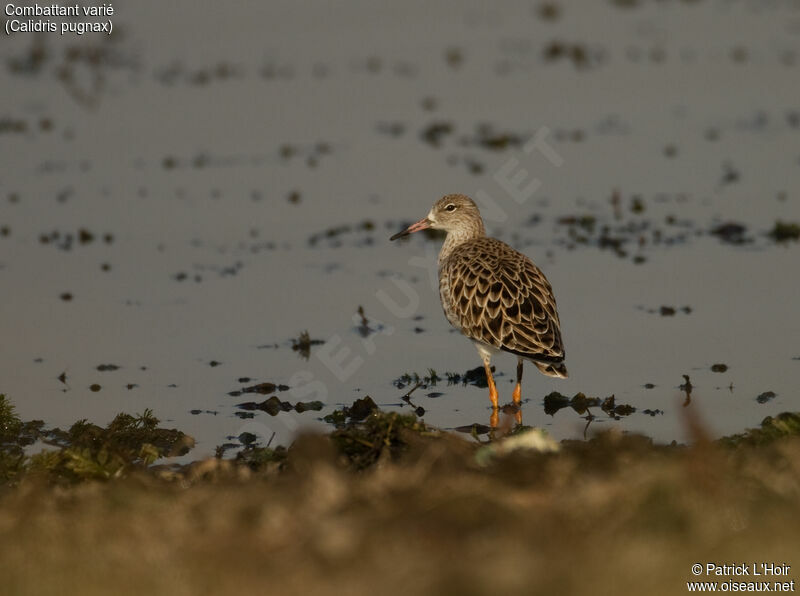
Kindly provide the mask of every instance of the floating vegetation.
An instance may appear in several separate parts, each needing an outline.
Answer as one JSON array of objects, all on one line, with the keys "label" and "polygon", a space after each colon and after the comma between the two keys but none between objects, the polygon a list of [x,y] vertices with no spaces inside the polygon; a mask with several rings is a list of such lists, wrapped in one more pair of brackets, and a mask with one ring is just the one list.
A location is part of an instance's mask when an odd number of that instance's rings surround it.
[{"label": "floating vegetation", "polygon": [[371,325],[369,320],[366,316],[363,306],[359,305],[353,319],[357,324],[355,330],[361,337],[365,338],[372,334],[384,330],[384,325],[377,322]]},{"label": "floating vegetation", "polygon": [[601,409],[608,414],[618,420],[623,416],[627,416],[636,412],[636,408],[627,404],[616,404],[615,397],[613,394],[602,401]]},{"label": "floating vegetation", "polygon": [[416,436],[439,436],[439,431],[430,429],[413,414],[403,415],[394,412],[388,413],[374,409],[361,420],[352,419],[350,423],[332,432],[329,438],[340,453],[345,456],[356,469],[364,469],[373,464],[385,454],[389,460],[399,458]]},{"label": "floating vegetation", "polygon": [[489,124],[484,123],[477,126],[475,134],[473,138],[469,139],[470,143],[491,151],[501,151],[512,148],[516,149],[521,147],[524,142],[523,136],[509,131],[497,131]]},{"label": "floating vegetation", "polygon": [[0,485],[14,481],[25,472],[28,464],[28,459],[25,455],[25,448],[39,440],[44,426],[43,422],[39,420],[23,423],[16,413],[13,405],[4,395],[0,393]]},{"label": "floating vegetation", "polygon": [[783,222],[779,220],[768,234],[775,242],[784,242],[800,240],[800,224],[795,223]]},{"label": "floating vegetation", "polygon": [[5,134],[25,134],[28,130],[28,123],[26,120],[7,117],[0,118],[0,135]]},{"label": "floating vegetation", "polygon": [[535,9],[536,13],[540,20],[547,22],[552,22],[556,21],[561,17],[562,11],[561,7],[558,3],[546,1],[544,2],[540,2]]},{"label": "floating vegetation", "polygon": [[557,219],[557,231],[565,231],[567,236],[556,239],[556,243],[570,250],[580,247],[594,247],[611,252],[619,258],[630,258],[634,264],[640,264],[646,261],[645,250],[656,246],[677,244],[685,241],[687,237],[686,226],[669,217],[665,220],[668,227],[657,227],[655,220],[645,217],[646,205],[645,198],[637,194],[630,198],[630,209],[623,209],[623,194],[615,190],[607,201],[605,210],[599,212],[571,214]]},{"label": "floating vegetation", "polygon": [[[55,230],[48,233],[43,233],[39,235],[39,243],[45,245],[51,245],[63,251],[70,251],[75,245],[84,246],[94,243],[98,237],[98,233],[92,232],[85,228],[80,228],[75,232],[66,232]],[[113,234],[108,233],[104,233],[101,237],[104,244],[112,244],[114,240]]]},{"label": "floating vegetation", "polygon": [[774,417],[768,416],[762,421],[759,428],[748,430],[742,433],[723,437],[717,441],[721,445],[733,447],[764,445],[788,436],[800,436],[800,413],[794,413],[784,412]]},{"label": "floating vegetation", "polygon": [[557,220],[558,224],[581,228],[589,232],[593,232],[597,221],[595,216],[591,215],[572,215],[561,217]]},{"label": "floating vegetation", "polygon": [[[488,383],[485,371],[482,365],[463,373],[445,372],[445,377],[448,386],[460,384],[465,385],[473,385],[482,388],[488,388]],[[425,375],[421,375],[415,372],[411,373],[406,373],[394,380],[392,384],[399,389],[403,389],[410,385],[418,385],[424,388],[435,385],[443,380],[432,367]],[[495,366],[492,366],[490,370],[495,371]],[[437,398],[442,393],[437,393]]]},{"label": "floating vegetation", "polygon": [[480,435],[486,435],[490,434],[493,430],[490,426],[483,424],[478,423],[474,423],[469,425],[464,425],[456,427],[453,430],[460,433],[468,434],[475,438],[476,438]]},{"label": "floating vegetation", "polygon": [[[678,310],[674,307],[670,306],[664,306],[662,305],[658,311],[661,316],[674,316]],[[690,306],[682,306],[679,310],[686,314],[690,314],[692,310]]]},{"label": "floating vegetation", "polygon": [[[645,253],[648,249],[685,243],[691,238],[706,233],[719,239],[722,243],[737,247],[757,241],[744,224],[732,221],[716,224],[705,230],[696,229],[696,223],[686,220],[680,220],[672,215],[666,215],[663,226],[659,226],[655,219],[645,217],[647,203],[644,197],[637,195],[630,197],[630,208],[626,210],[621,192],[614,191],[610,197],[611,214],[605,211],[588,213],[579,213],[558,217],[556,230],[565,230],[566,236],[555,240],[556,244],[571,250],[577,247],[594,247],[611,252],[621,258],[630,258],[635,265],[646,261]],[[774,241],[780,243],[800,239],[800,224],[779,222],[766,235]],[[683,203],[687,200],[683,195],[670,196],[661,194],[654,197],[655,201]],[[538,217],[533,223],[539,223]]]},{"label": "floating vegetation", "polygon": [[358,234],[358,239],[354,241],[356,246],[366,246],[374,243],[374,239],[371,233],[375,230],[376,226],[374,221],[367,219],[357,224],[344,224],[330,227],[320,232],[315,233],[308,237],[308,246],[315,247],[324,241],[327,248],[339,248],[343,246],[343,237]]},{"label": "floating vegetation", "polygon": [[457,69],[461,67],[464,61],[464,53],[462,49],[455,46],[451,46],[445,50],[444,55],[445,61],[449,67],[453,69]]},{"label": "floating vegetation", "polygon": [[739,182],[741,178],[741,172],[731,162],[727,162],[722,165],[723,171],[719,185],[723,187]]},{"label": "floating vegetation", "polygon": [[311,410],[318,411],[322,409],[324,404],[320,401],[289,403],[291,402],[281,400],[276,396],[272,396],[264,401],[259,403],[255,402],[246,402],[238,404],[236,407],[248,411],[260,410],[266,412],[272,416],[276,416],[279,412],[295,411],[299,413]]},{"label": "floating vegetation", "polygon": [[760,394],[756,397],[756,401],[760,404],[765,404],[773,399],[778,395],[772,391],[767,391]]},{"label": "floating vegetation", "polygon": [[363,420],[373,412],[378,410],[378,407],[369,395],[365,397],[355,400],[351,406],[344,406],[325,416],[323,419],[326,423],[334,424],[338,429],[349,423],[358,422]]},{"label": "floating vegetation", "polygon": [[603,59],[603,52],[596,48],[589,48],[586,44],[578,42],[574,43],[566,42],[559,40],[553,40],[545,45],[542,49],[542,56],[546,63],[554,63],[564,60],[571,62],[576,69],[580,70],[585,69],[599,65]]},{"label": "floating vegetation", "polygon": [[[462,374],[449,372],[445,373],[448,385],[452,385],[461,383],[464,385],[473,385],[482,388],[488,388],[488,382],[484,368],[481,366],[471,369]],[[491,366],[491,371],[495,373],[495,366]]]},{"label": "floating vegetation", "polygon": [[729,223],[720,224],[712,228],[709,233],[714,236],[717,236],[722,242],[735,245],[740,245],[752,242],[752,239],[746,235],[747,229],[745,225],[737,222],[727,222]]},{"label": "floating vegetation", "polygon": [[680,307],[669,306],[667,305],[663,305],[657,308],[650,308],[646,309],[643,307],[639,307],[640,309],[645,311],[650,314],[658,314],[665,317],[675,316],[679,311],[685,314],[689,314],[692,312],[692,308],[688,305]]},{"label": "floating vegetation", "polygon": [[180,84],[201,87],[237,79],[243,76],[243,68],[228,62],[220,61],[215,64],[193,67],[188,67],[178,62],[174,62],[166,66],[158,68],[154,73],[155,80],[164,85],[171,86]]},{"label": "floating vegetation", "polygon": [[450,122],[437,121],[429,124],[420,132],[420,136],[423,141],[432,147],[439,148],[442,144],[444,138],[454,132],[454,127]]},{"label": "floating vegetation", "polygon": [[[0,394],[0,481],[4,483],[17,479],[23,472],[43,474],[52,482],[69,483],[85,480],[118,478],[135,469],[143,469],[159,458],[186,454],[194,445],[194,440],[179,430],[159,428],[159,421],[149,409],[136,416],[120,413],[104,428],[83,420],[78,421],[67,430],[45,429],[42,421],[21,422],[6,397]],[[25,455],[24,448],[38,441],[57,448],[57,450],[45,450],[30,456]]]},{"label": "floating vegetation", "polygon": [[[251,393],[263,395],[267,395],[279,391],[285,391],[289,389],[289,386],[282,384],[277,384],[269,382],[263,382],[255,385],[244,387],[239,390],[229,392],[228,395],[234,397],[247,393]],[[240,382],[249,382],[250,378],[244,377],[245,380],[240,379]]]},{"label": "floating vegetation", "polygon": [[271,471],[277,471],[282,469],[287,459],[288,451],[285,447],[279,446],[272,448],[268,446],[261,446],[256,442],[248,442],[244,448],[236,452],[235,463],[247,466],[250,470],[258,472]]},{"label": "floating vegetation", "polygon": [[312,346],[325,343],[323,340],[311,339],[307,330],[302,332],[297,339],[292,339],[292,350],[296,351],[304,359],[308,360],[310,356],[310,350]]},{"label": "floating vegetation", "polygon": [[564,408],[570,407],[581,415],[587,413],[588,409],[592,407],[599,407],[611,417],[618,419],[622,416],[627,416],[637,411],[635,407],[625,404],[616,404],[615,396],[612,395],[606,398],[594,397],[587,397],[584,393],[580,392],[570,398],[554,390],[544,398],[544,410],[546,414],[553,415],[560,410]]},{"label": "floating vegetation", "polygon": [[[421,375],[416,372],[410,373],[405,373],[393,381],[392,384],[399,389],[402,389],[410,385],[419,385],[426,388],[429,386],[435,386],[441,379],[435,370],[430,368],[426,375]],[[448,376],[448,385],[450,380]],[[446,373],[449,375],[452,373]]]}]

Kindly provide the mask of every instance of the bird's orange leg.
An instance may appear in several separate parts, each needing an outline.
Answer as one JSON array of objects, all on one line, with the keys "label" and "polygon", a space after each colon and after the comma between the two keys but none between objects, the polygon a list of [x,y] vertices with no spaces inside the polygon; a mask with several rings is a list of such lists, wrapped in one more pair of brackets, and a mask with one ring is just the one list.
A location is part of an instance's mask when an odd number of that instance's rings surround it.
[{"label": "bird's orange leg", "polygon": [[523,369],[523,360],[519,357],[517,367],[517,382],[514,390],[512,396],[514,405],[519,405],[521,401],[521,384]]},{"label": "bird's orange leg", "polygon": [[484,361],[484,366],[488,384],[490,395],[490,399],[492,404],[493,410],[497,411],[499,407],[498,404],[498,392],[493,377],[490,366],[489,360],[488,359]]}]

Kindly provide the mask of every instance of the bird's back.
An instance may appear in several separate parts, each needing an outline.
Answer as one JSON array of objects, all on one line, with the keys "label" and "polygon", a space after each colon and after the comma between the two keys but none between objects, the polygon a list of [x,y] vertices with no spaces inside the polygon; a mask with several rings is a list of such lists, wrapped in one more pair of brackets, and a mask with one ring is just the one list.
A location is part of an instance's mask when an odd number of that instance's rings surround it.
[{"label": "bird's back", "polygon": [[509,352],[534,361],[543,373],[564,378],[567,374],[563,361],[565,356],[556,304],[550,283],[530,259],[501,241],[484,236],[463,242],[453,249],[439,264],[440,296],[447,320],[468,337],[491,347]]}]

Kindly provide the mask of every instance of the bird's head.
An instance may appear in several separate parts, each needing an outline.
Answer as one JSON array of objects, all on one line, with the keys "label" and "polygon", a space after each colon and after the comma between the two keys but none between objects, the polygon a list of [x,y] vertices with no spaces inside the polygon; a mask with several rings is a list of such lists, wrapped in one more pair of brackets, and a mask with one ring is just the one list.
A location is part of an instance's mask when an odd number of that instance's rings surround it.
[{"label": "bird's head", "polygon": [[391,241],[428,228],[442,230],[447,232],[478,227],[483,228],[479,209],[472,199],[462,194],[452,194],[444,196],[435,203],[426,217],[391,237]]}]

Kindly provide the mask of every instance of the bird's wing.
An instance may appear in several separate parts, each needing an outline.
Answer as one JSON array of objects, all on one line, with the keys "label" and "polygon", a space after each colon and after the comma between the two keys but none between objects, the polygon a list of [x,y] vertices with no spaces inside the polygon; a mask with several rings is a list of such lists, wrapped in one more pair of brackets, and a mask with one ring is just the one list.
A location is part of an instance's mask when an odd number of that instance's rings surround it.
[{"label": "bird's wing", "polygon": [[441,297],[449,303],[444,305],[449,320],[456,321],[464,334],[473,339],[535,361],[558,363],[563,361],[565,354],[561,337],[560,325],[552,289],[544,274],[525,256],[504,243],[492,238],[482,238],[461,244],[442,264],[441,275],[446,276],[447,295]]}]

